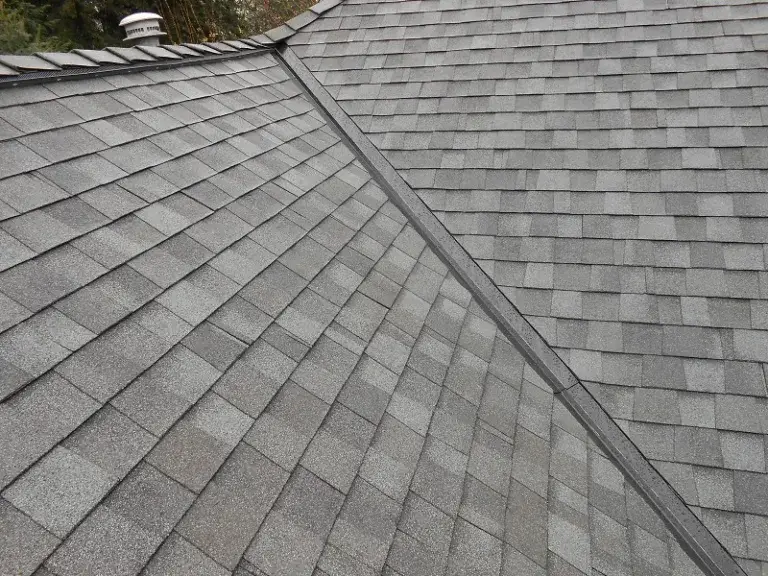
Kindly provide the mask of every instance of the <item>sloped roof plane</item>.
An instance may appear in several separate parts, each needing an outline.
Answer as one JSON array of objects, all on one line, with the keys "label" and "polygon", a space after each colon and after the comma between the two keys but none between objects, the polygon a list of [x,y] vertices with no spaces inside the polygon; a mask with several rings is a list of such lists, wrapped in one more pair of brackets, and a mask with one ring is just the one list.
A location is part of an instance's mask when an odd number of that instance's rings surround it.
[{"label": "sloped roof plane", "polygon": [[703,0],[564,2],[326,0],[267,35],[225,43],[0,59],[0,245],[0,573],[29,575],[458,576],[765,575],[768,571],[768,447],[765,199],[765,3],[719,5]]}]

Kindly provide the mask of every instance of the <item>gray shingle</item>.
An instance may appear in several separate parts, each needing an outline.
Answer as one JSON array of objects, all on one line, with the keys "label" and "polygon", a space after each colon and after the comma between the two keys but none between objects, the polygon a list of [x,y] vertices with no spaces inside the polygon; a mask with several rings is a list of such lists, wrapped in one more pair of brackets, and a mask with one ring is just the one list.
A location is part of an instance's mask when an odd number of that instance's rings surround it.
[{"label": "gray shingle", "polygon": [[510,489],[505,540],[515,548],[541,566],[546,565],[547,511],[545,500],[513,480]]},{"label": "gray shingle", "polygon": [[245,284],[250,281],[275,260],[274,256],[262,247],[246,237],[241,239],[230,247],[220,253],[211,262],[212,267],[218,270],[230,278],[241,284]]},{"label": "gray shingle", "polygon": [[[288,478],[287,473],[248,446],[241,444],[228,459],[177,528],[179,533],[216,561],[230,569],[234,568],[272,506]],[[216,531],[209,530],[211,525],[220,526]],[[259,490],[254,490],[253,486],[259,486]]]},{"label": "gray shingle", "polygon": [[204,246],[216,252],[220,251],[252,230],[248,224],[227,210],[223,209],[215,213],[191,227],[188,232],[189,236],[197,241]]},{"label": "gray shingle", "polygon": [[137,573],[147,562],[191,502],[191,493],[150,467],[141,466],[100,506],[77,529],[47,562],[47,566],[59,574],[97,574],[112,570],[118,565],[123,573]]},{"label": "gray shingle", "polygon": [[305,280],[279,262],[275,262],[246,286],[241,295],[244,299],[255,305],[272,317],[276,317],[301,291],[306,284]]},{"label": "gray shingle", "polygon": [[268,516],[252,544],[245,553],[245,558],[257,567],[279,576],[311,574],[320,555],[326,538],[343,503],[343,496],[324,482],[299,466],[292,476],[272,511]]},{"label": "gray shingle", "polygon": [[143,571],[149,576],[181,576],[195,571],[201,576],[226,576],[229,572],[176,533],[172,533]]},{"label": "gray shingle", "polygon": [[11,505],[3,498],[0,502],[0,526],[3,537],[0,541],[0,559],[5,569],[10,570],[14,573],[29,574],[52,552],[59,543],[57,539]]},{"label": "gray shingle", "polygon": [[241,410],[255,418],[259,416],[275,394],[286,381],[296,367],[295,361],[270,345],[260,340],[254,345],[235,363],[231,366],[215,386],[216,391]]},{"label": "gray shingle", "polygon": [[183,344],[217,369],[223,372],[246,350],[246,344],[208,321],[202,323],[183,339]]},{"label": "gray shingle", "polygon": [[212,256],[212,252],[192,239],[187,234],[181,233],[142,254],[131,261],[129,265],[158,285],[165,289],[199,266]]},{"label": "gray shingle", "polygon": [[147,371],[135,380],[111,401],[113,405],[147,430],[160,437],[183,415],[185,411],[203,395],[220,375],[219,371],[183,346],[176,346]]},{"label": "gray shingle", "polygon": [[208,265],[199,268],[170,289],[165,292],[158,298],[158,302],[191,324],[196,325],[204,320],[238,290],[238,285]]},{"label": "gray shingle", "polygon": [[64,538],[75,526],[101,499],[113,485],[113,477],[104,470],[81,456],[64,448],[57,447],[6,490],[4,497],[58,537]]},{"label": "gray shingle", "polygon": [[122,388],[145,369],[152,365],[171,346],[153,333],[127,319],[116,327],[76,352],[55,368],[57,372],[91,395],[105,401]]},{"label": "gray shingle", "polygon": [[329,542],[350,556],[379,571],[384,565],[400,512],[400,506],[363,480],[357,480],[350,493],[329,536]]},{"label": "gray shingle", "polygon": [[701,465],[722,466],[723,458],[720,449],[720,445],[717,431],[693,428],[685,428],[681,427],[675,429],[675,455],[677,460],[683,462],[688,462]]},{"label": "gray shingle", "polygon": [[502,542],[475,526],[460,519],[458,519],[454,536],[455,547],[448,565],[448,574],[470,574],[493,573],[501,569],[502,557]]},{"label": "gray shingle", "polygon": [[17,475],[70,433],[98,408],[98,404],[61,378],[53,374],[48,374],[33,383],[16,396],[12,402],[3,404],[0,410],[3,414],[2,423],[2,444],[4,452],[13,456],[3,460],[3,465],[0,469],[0,485],[5,486]]},{"label": "gray shingle", "polygon": [[129,267],[122,267],[102,277],[55,304],[56,309],[80,325],[95,333],[102,332],[159,294],[160,288]]},{"label": "gray shingle", "polygon": [[328,403],[332,403],[335,398],[354,368],[357,361],[356,355],[323,335],[317,342],[292,375],[294,381]]},{"label": "gray shingle", "polygon": [[330,260],[333,255],[331,251],[326,249],[311,238],[304,238],[297,243],[289,250],[281,256],[280,261],[287,267],[298,274],[306,280],[311,280]]},{"label": "gray shingle", "polygon": [[311,346],[317,340],[339,311],[338,307],[323,298],[311,290],[307,289],[302,292],[282,313],[277,319],[278,324]]},{"label": "gray shingle", "polygon": [[467,463],[467,457],[446,444],[435,438],[428,437],[416,473],[412,482],[411,490],[447,514],[453,515],[458,511]]},{"label": "gray shingle", "polygon": [[5,141],[0,144],[0,158],[2,158],[2,162],[0,162],[0,178],[4,178],[39,168],[44,166],[48,163],[44,159],[27,147],[15,141]]},{"label": "gray shingle", "polygon": [[40,174],[62,189],[71,194],[76,194],[107,183],[127,175],[123,170],[97,155],[90,155],[81,157],[41,169]]},{"label": "gray shingle", "polygon": [[78,126],[74,126],[36,134],[20,139],[20,142],[50,162],[59,162],[77,156],[94,153],[105,149],[107,145]]},{"label": "gray shingle", "polygon": [[316,397],[289,380],[257,420],[249,433],[245,436],[245,441],[286,469],[293,469],[322,422],[330,407]]},{"label": "gray shingle", "polygon": [[210,214],[209,210],[197,202],[182,194],[174,194],[137,211],[137,216],[167,236],[173,235]]},{"label": "gray shingle", "polygon": [[172,428],[148,456],[147,461],[172,478],[196,492],[201,491],[249,428],[252,422],[250,418],[214,394],[208,394]]},{"label": "gray shingle", "polygon": [[181,188],[189,186],[214,175],[215,171],[200,161],[190,156],[185,156],[180,158],[174,159],[154,167],[152,171],[162,178]]},{"label": "gray shingle", "polygon": [[522,427],[518,427],[515,437],[516,440],[511,470],[512,478],[537,494],[541,497],[546,497],[548,484],[548,453],[549,447],[546,441]]},{"label": "gray shingle", "polygon": [[365,451],[373,436],[374,426],[348,409],[337,404],[333,406],[328,416],[308,447],[301,461],[302,465],[344,494],[348,493],[365,455]]},{"label": "gray shingle", "polygon": [[155,438],[110,406],[105,406],[63,443],[63,447],[93,463],[113,478],[122,478],[131,470],[156,442]]},{"label": "gray shingle", "polygon": [[67,193],[51,183],[44,180],[34,173],[29,173],[5,179],[0,194],[1,200],[19,212],[24,212],[67,197]]}]

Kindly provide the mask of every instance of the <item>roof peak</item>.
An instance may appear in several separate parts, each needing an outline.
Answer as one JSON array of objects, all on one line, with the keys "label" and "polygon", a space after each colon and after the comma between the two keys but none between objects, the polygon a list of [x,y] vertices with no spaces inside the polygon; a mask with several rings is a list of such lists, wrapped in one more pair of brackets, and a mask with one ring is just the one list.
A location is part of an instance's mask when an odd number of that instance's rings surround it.
[{"label": "roof peak", "polygon": [[[251,53],[254,49],[271,47],[284,41],[328,11],[341,4],[344,0],[322,0],[309,9],[277,27],[263,33],[246,38],[216,42],[169,44],[157,46],[109,47],[102,49],[75,49],[69,52],[40,52],[33,54],[0,55],[0,86],[15,86],[26,83],[35,83],[63,77],[73,78],[83,75],[96,75],[155,64],[162,67],[195,61],[202,58],[235,56],[239,53]],[[121,26],[137,22],[136,18],[141,18],[148,15],[161,19],[157,14],[143,12],[129,15],[120,22]]]}]

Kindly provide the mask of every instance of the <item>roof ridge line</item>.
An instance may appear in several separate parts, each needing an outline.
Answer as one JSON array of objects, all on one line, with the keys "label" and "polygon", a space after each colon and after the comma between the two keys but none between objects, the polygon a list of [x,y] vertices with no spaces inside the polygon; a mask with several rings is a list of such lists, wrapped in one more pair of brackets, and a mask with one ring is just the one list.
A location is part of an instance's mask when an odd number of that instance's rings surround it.
[{"label": "roof ridge line", "polygon": [[652,465],[570,369],[509,300],[408,184],[378,149],[347,114],[289,46],[283,44],[275,51],[280,62],[294,75],[329,123],[337,129],[345,142],[433,250],[450,268],[526,360],[593,437],[661,518],[687,553],[704,572],[713,576],[747,576],[736,561],[686,504],[666,480]]},{"label": "roof ridge line", "polygon": [[225,60],[254,54],[283,42],[330,10],[341,4],[345,0],[320,0],[320,1],[280,26],[248,38],[200,43],[165,44],[160,46],[106,47],[100,50],[92,49],[74,49],[69,52],[38,52],[34,54],[0,54],[0,87],[14,87],[52,81],[71,80],[176,67],[180,65]]}]

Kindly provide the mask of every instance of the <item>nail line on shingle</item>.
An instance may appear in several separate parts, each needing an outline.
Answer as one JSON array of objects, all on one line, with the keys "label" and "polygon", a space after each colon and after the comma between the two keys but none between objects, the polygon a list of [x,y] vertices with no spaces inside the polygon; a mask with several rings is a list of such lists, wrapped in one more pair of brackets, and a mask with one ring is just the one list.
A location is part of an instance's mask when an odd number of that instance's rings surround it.
[{"label": "nail line on shingle", "polygon": [[654,468],[546,342],[524,318],[393,167],[327,91],[290,47],[281,44],[276,51],[280,61],[298,80],[330,124],[336,128],[349,148],[357,154],[361,162],[442,260],[447,263],[501,330],[571,412],[587,429],[644,497],[674,534],[683,548],[703,571],[714,576],[745,576],[744,572],[720,543],[687,506],[667,482]]}]

